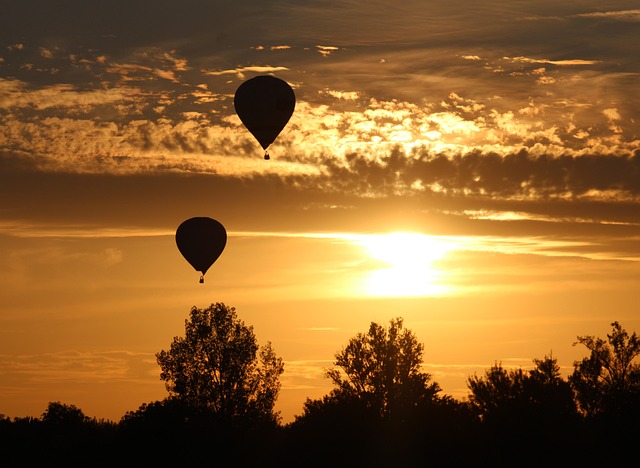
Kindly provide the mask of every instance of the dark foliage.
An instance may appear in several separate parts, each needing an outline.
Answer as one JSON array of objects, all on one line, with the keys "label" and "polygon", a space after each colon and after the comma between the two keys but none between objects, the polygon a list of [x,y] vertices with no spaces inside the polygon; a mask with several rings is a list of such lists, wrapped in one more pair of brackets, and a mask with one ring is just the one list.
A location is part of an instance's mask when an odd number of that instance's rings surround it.
[{"label": "dark foliage", "polygon": [[576,344],[582,344],[590,351],[590,355],[580,361],[574,363],[574,372],[568,379],[576,393],[576,399],[581,410],[587,416],[597,418],[623,418],[633,415],[635,420],[638,413],[638,402],[640,395],[640,364],[633,361],[640,355],[640,338],[634,332],[630,337],[618,322],[612,322],[613,332],[607,335],[607,340],[590,336],[579,336]]},{"label": "dark foliage", "polygon": [[108,463],[108,454],[115,441],[118,424],[85,416],[82,411],[73,405],[66,405],[59,402],[51,402],[40,419],[31,417],[10,419],[0,419],[0,465],[10,467],[53,466],[58,464],[69,467],[102,466],[113,466]]},{"label": "dark foliage", "polygon": [[281,427],[272,421],[263,421],[257,422],[253,419],[235,418],[220,414],[201,406],[197,406],[176,398],[169,398],[164,400],[142,405],[137,411],[126,413],[119,423],[118,440],[119,449],[127,455],[127,461],[134,466],[146,466],[152,464],[156,466],[215,466],[221,460],[233,460],[237,466],[257,466],[274,459],[277,454],[277,440],[281,432]]},{"label": "dark foliage", "polygon": [[[233,415],[175,396],[147,404],[126,413],[118,423],[90,418],[75,406],[53,401],[39,418],[7,418],[0,415],[0,465],[6,467],[54,466],[87,467],[206,467],[223,466],[336,467],[342,466],[393,467],[433,466],[438,467],[551,466],[620,466],[636,457],[640,399],[638,391],[637,340],[615,322],[607,341],[590,337],[578,337],[592,354],[576,364],[568,381],[562,378],[555,358],[534,359],[533,370],[507,370],[497,363],[480,376],[469,376],[469,402],[439,395],[437,384],[411,364],[404,373],[391,372],[397,362],[390,354],[370,368],[374,374],[383,368],[388,379],[385,385],[386,398],[369,399],[370,390],[358,392],[341,376],[335,389],[320,399],[306,401],[301,415],[284,427],[277,420]],[[416,345],[410,333],[390,333],[375,325],[370,335],[359,335],[336,356],[336,363],[366,365],[344,350],[378,350],[394,348],[377,345],[404,342],[405,348],[421,355],[422,347]],[[406,392],[392,375],[408,377],[410,392]],[[396,388],[408,397],[401,406],[394,405]],[[381,382],[377,377],[360,373],[361,382]],[[390,325],[400,332],[397,320]],[[348,366],[341,375],[350,375]],[[367,359],[377,354],[366,352]]]},{"label": "dark foliage", "polygon": [[157,361],[161,368],[161,379],[165,381],[170,396],[183,401],[185,405],[201,407],[203,411],[212,412],[224,417],[276,422],[279,417],[273,410],[280,388],[279,376],[284,370],[282,360],[276,356],[269,342],[260,349],[252,328],[238,318],[234,308],[218,302],[205,309],[191,308],[190,317],[185,322],[185,337],[175,337],[169,350],[156,353]]},{"label": "dark foliage", "polygon": [[[326,372],[337,388],[321,399],[305,401],[303,413],[289,427],[293,449],[301,460],[313,460],[313,466],[331,466],[339,461],[349,465],[388,466],[414,466],[426,460],[444,467],[450,462],[461,463],[472,460],[463,455],[473,450],[456,450],[467,441],[474,440],[475,420],[467,405],[446,397],[439,397],[440,388],[430,375],[421,371],[423,347],[412,332],[403,328],[402,318],[390,320],[388,328],[372,322],[366,334],[360,333],[336,354],[335,367]],[[318,446],[341,448],[337,450],[318,452]]]},{"label": "dark foliage", "polygon": [[[574,456],[573,444],[579,440],[575,437],[579,427],[578,414],[571,389],[568,383],[561,378],[560,369],[555,358],[546,355],[542,360],[534,359],[535,368],[530,371],[519,369],[508,371],[497,363],[485,372],[484,377],[472,376],[468,378],[468,386],[470,391],[469,402],[471,409],[481,420],[481,435],[489,458],[504,463],[521,456],[522,441],[535,441],[536,445],[547,447],[547,450],[532,451],[527,457],[519,462],[521,466],[544,466],[562,461],[567,461]],[[554,455],[551,462],[549,454]]]},{"label": "dark foliage", "polygon": [[636,445],[640,431],[640,364],[636,361],[640,353],[640,338],[634,333],[629,335],[618,322],[612,322],[612,333],[607,334],[607,340],[592,336],[579,336],[576,344],[582,344],[590,351],[590,355],[574,363],[574,371],[568,379],[574,391],[577,404],[585,419],[584,423],[586,434],[593,443],[590,448],[591,454],[608,464],[627,461],[625,447]]},{"label": "dark foliage", "polygon": [[[304,460],[306,466],[412,466],[430,465],[435,466],[463,466],[477,459],[474,454],[482,448],[475,443],[478,424],[466,405],[448,397],[432,399],[416,405],[410,414],[383,417],[363,400],[354,396],[346,397],[335,391],[319,400],[306,400],[303,414],[287,427],[288,449],[300,460]],[[318,450],[323,446],[327,450]]]},{"label": "dark foliage", "polygon": [[423,346],[411,331],[403,328],[403,319],[397,318],[391,320],[388,329],[372,321],[367,334],[360,333],[349,341],[346,347],[336,354],[335,367],[327,371],[327,375],[336,386],[335,397],[356,398],[383,418],[402,419],[412,412],[416,406],[435,399],[437,394],[441,390],[437,383],[432,381],[431,375],[420,370],[423,359]]}]

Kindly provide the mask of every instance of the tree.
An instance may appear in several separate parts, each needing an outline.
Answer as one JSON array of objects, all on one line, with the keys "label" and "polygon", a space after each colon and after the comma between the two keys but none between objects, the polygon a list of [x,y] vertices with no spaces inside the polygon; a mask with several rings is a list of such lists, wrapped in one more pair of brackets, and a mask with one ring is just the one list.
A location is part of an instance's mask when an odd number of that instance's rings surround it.
[{"label": "tree", "polygon": [[346,347],[336,354],[335,368],[328,370],[327,375],[337,387],[336,391],[337,395],[357,397],[383,417],[402,413],[423,401],[431,401],[441,389],[436,382],[431,382],[431,375],[420,371],[424,347],[410,330],[403,329],[403,318],[391,319],[388,329],[372,321],[367,334],[360,333],[349,341]]},{"label": "tree", "polygon": [[[497,363],[485,372],[484,377],[475,375],[468,378],[467,384],[470,391],[469,400],[470,407],[481,419],[480,441],[487,461],[498,466],[512,466],[516,458],[518,466],[558,466],[565,464],[571,466],[578,460],[574,448],[578,441],[577,430],[579,422],[571,389],[567,381],[563,380],[556,359],[546,355],[542,360],[534,359],[535,368],[530,371],[520,369],[508,370]],[[526,458],[522,458],[522,448],[520,444],[521,440],[535,440],[536,446],[550,448],[543,450],[528,450]]]},{"label": "tree", "polygon": [[534,359],[535,368],[528,372],[520,368],[508,371],[499,363],[494,364],[482,377],[475,375],[468,378],[467,385],[470,391],[469,403],[473,411],[484,421],[505,427],[520,423],[535,427],[546,426],[571,419],[576,413],[570,386],[561,376],[557,360],[550,355],[541,359]]},{"label": "tree", "polygon": [[89,418],[84,414],[82,410],[73,405],[69,405],[58,402],[49,402],[47,409],[42,416],[42,420],[44,423],[56,426],[69,428],[70,427],[78,427],[89,421]]},{"label": "tree", "polygon": [[510,413],[512,404],[522,392],[524,376],[524,371],[520,369],[509,371],[504,368],[501,363],[495,363],[490,369],[486,370],[484,376],[472,375],[467,380],[467,385],[470,391],[469,400],[471,407],[481,418],[484,421],[495,418],[498,413],[503,412]]},{"label": "tree", "polygon": [[607,334],[607,340],[590,336],[578,336],[577,341],[573,345],[582,344],[590,351],[590,356],[574,363],[574,370],[569,380],[576,394],[577,401],[582,412],[589,416],[600,416],[604,415],[615,416],[630,416],[632,412],[637,413],[640,408],[640,364],[634,361],[640,354],[640,339],[635,332],[630,336],[617,321],[610,324],[613,328],[611,334]]},{"label": "tree", "polygon": [[530,371],[525,381],[525,392],[534,406],[539,419],[543,419],[556,424],[560,421],[573,421],[577,415],[577,408],[569,382],[562,378],[559,366],[556,359],[551,354],[541,359],[534,359],[535,368]]},{"label": "tree", "polygon": [[[424,347],[410,330],[404,329],[402,318],[391,319],[388,327],[372,322],[367,333],[360,333],[350,340],[344,348],[335,355],[334,367],[326,373],[336,387],[321,399],[306,399],[303,412],[289,427],[293,447],[301,457],[312,453],[317,466],[332,466],[336,464],[335,454],[331,452],[318,455],[317,446],[340,447],[340,464],[359,466],[419,466],[428,460],[436,466],[464,466],[468,460],[462,460],[474,449],[460,450],[460,439],[471,435],[472,421],[465,405],[447,397],[441,398],[437,395],[440,390],[439,385],[431,380],[431,375],[421,371]],[[476,440],[472,435],[468,440]]]},{"label": "tree", "polygon": [[172,398],[177,398],[194,407],[204,408],[222,417],[277,422],[280,416],[273,411],[280,387],[279,377],[284,369],[282,359],[277,357],[269,343],[260,348],[257,344],[253,329],[237,318],[236,309],[218,302],[205,309],[192,308],[189,319],[185,320],[185,337],[175,337],[168,351],[163,350],[155,355],[161,368],[161,376]]}]

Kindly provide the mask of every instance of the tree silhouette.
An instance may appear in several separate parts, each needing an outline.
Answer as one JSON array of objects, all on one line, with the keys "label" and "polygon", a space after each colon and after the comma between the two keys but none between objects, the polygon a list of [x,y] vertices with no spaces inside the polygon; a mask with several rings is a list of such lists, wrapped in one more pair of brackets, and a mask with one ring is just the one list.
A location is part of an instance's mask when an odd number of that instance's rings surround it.
[{"label": "tree silhouette", "polygon": [[535,368],[529,372],[522,369],[506,370],[501,363],[497,363],[485,372],[484,376],[470,376],[466,382],[470,391],[469,403],[473,411],[485,422],[507,426],[525,422],[529,427],[543,425],[548,426],[575,416],[576,410],[570,386],[561,376],[557,360],[550,355],[541,360],[534,359]]},{"label": "tree silhouette", "polygon": [[462,459],[474,451],[456,451],[453,444],[459,444],[460,438],[469,434],[471,418],[464,405],[449,398],[439,398],[440,386],[431,379],[431,375],[421,371],[424,347],[410,330],[404,329],[402,317],[390,320],[388,327],[372,322],[367,333],[358,333],[335,357],[334,367],[326,372],[336,387],[321,399],[307,399],[301,415],[288,427],[293,434],[291,446],[305,455],[313,453],[315,466],[333,466],[337,463],[330,453],[318,455],[316,448],[320,446],[340,447],[340,462],[345,465],[364,466],[418,466],[424,459],[439,466],[450,464],[454,460],[464,465]]},{"label": "tree silhouette", "polygon": [[204,408],[224,418],[241,418],[246,421],[251,420],[277,422],[279,415],[273,411],[280,387],[279,377],[284,369],[282,360],[275,355],[270,343],[260,348],[257,343],[252,327],[248,327],[238,318],[234,308],[218,302],[205,309],[192,308],[189,319],[185,320],[185,337],[175,337],[168,351],[163,350],[155,355],[161,368],[161,376],[171,397],[179,399],[195,407]]},{"label": "tree silhouette", "polygon": [[[576,431],[579,421],[571,389],[567,381],[563,380],[556,359],[546,355],[542,360],[534,359],[535,369],[528,371],[522,369],[506,370],[500,363],[496,363],[481,376],[474,375],[468,378],[467,384],[470,391],[469,404],[471,408],[481,419],[480,437],[487,462],[506,466],[560,466],[561,462],[571,465],[577,461],[577,456],[573,449],[579,439]],[[538,446],[550,448],[546,450],[529,450],[526,458],[521,458],[522,449],[520,442],[524,440],[535,440]]]},{"label": "tree silhouette", "polygon": [[346,347],[336,354],[335,368],[328,370],[327,375],[337,387],[336,391],[337,395],[356,397],[384,417],[402,413],[424,400],[431,401],[441,389],[437,383],[431,381],[431,375],[420,371],[424,347],[410,330],[403,329],[403,318],[391,319],[388,328],[372,322],[367,334],[360,333],[349,341]]},{"label": "tree silhouette", "polygon": [[533,359],[535,366],[529,373],[525,381],[525,393],[529,398],[535,408],[537,419],[557,425],[559,421],[568,422],[575,420],[577,416],[577,408],[569,382],[562,378],[560,368],[556,359],[551,354],[541,359]]},{"label": "tree silhouette", "polygon": [[82,410],[73,405],[69,405],[58,402],[50,402],[46,410],[42,416],[42,421],[46,424],[67,428],[74,427],[78,427],[89,421],[89,418],[84,414]]},{"label": "tree silhouette", "polygon": [[115,458],[116,447],[115,442],[117,427],[115,423],[86,416],[78,407],[57,401],[48,403],[47,408],[40,418],[28,417],[24,418],[4,419],[0,416],[0,465],[4,467],[41,466],[58,466],[73,467],[92,466],[99,467],[122,466]]},{"label": "tree silhouette", "polygon": [[635,332],[630,336],[617,321],[610,324],[613,328],[612,333],[607,335],[607,340],[590,336],[579,336],[574,345],[579,344],[585,345],[590,352],[590,356],[574,363],[574,370],[569,380],[576,393],[576,397],[580,408],[586,415],[591,416],[607,415],[612,416],[629,416],[631,411],[637,414],[640,409],[640,364],[634,361],[640,354],[640,339]]},{"label": "tree silhouette", "polygon": [[219,303],[202,310],[194,308],[185,323],[185,338],[175,338],[169,351],[156,354],[170,397],[127,412],[118,424],[85,416],[78,407],[52,401],[40,418],[9,418],[0,414],[0,450],[3,466],[39,466],[60,464],[66,466],[209,466],[217,460],[228,460],[238,466],[525,466],[620,466],[636,455],[637,423],[640,418],[640,338],[634,333],[630,335],[615,321],[607,340],[581,335],[575,344],[585,344],[591,355],[575,363],[571,382],[563,379],[554,356],[533,360],[535,368],[507,370],[497,362],[481,376],[470,376],[467,382],[470,392],[468,402],[438,395],[440,388],[430,375],[421,371],[423,347],[398,317],[386,327],[372,322],[367,333],[358,333],[336,356],[335,367],[326,372],[336,387],[322,398],[305,402],[302,415],[283,427],[273,412],[283,366],[269,345],[259,350],[251,327],[238,320],[234,309]]}]

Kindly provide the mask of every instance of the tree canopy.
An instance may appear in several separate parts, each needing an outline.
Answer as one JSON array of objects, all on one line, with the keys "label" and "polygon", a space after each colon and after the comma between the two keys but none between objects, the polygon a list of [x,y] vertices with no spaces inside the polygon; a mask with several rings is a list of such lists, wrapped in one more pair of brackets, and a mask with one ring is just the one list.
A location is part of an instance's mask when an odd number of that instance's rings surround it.
[{"label": "tree canopy", "polygon": [[544,425],[555,424],[559,421],[567,422],[577,414],[570,386],[561,376],[557,360],[550,355],[540,359],[534,359],[535,369],[527,371],[521,368],[509,370],[505,369],[501,363],[496,363],[481,376],[474,375],[467,378],[467,385],[470,391],[469,400],[470,407],[483,421],[508,427],[512,425],[507,423],[517,421],[531,425]]},{"label": "tree canopy", "polygon": [[50,402],[46,410],[42,415],[42,421],[48,424],[59,426],[79,426],[88,421],[89,419],[83,412],[82,410],[73,405],[64,404],[60,402]]},{"label": "tree canopy", "polygon": [[156,354],[157,361],[161,368],[161,376],[171,397],[179,399],[193,406],[207,409],[220,416],[277,421],[279,416],[273,411],[280,387],[279,377],[284,369],[282,359],[277,357],[269,342],[259,348],[252,328],[238,318],[234,308],[219,302],[203,309],[193,307],[185,324],[185,337],[175,337],[168,351],[164,350]]},{"label": "tree canopy", "polygon": [[327,375],[337,387],[336,393],[345,397],[356,397],[383,416],[398,412],[408,406],[413,406],[422,400],[431,400],[440,390],[438,384],[431,381],[431,375],[421,371],[424,347],[410,330],[403,328],[403,318],[395,318],[390,321],[388,329],[372,321],[367,334],[360,333],[350,340],[346,346],[336,354],[335,367],[327,371]]},{"label": "tree canopy", "polygon": [[618,321],[611,323],[612,332],[607,335],[607,340],[592,336],[579,336],[574,345],[582,344],[590,351],[590,355],[579,361],[574,362],[574,372],[569,376],[569,380],[576,393],[576,397],[580,408],[584,414],[592,416],[607,415],[629,415],[632,408],[636,413],[640,412],[640,364],[636,359],[640,354],[640,339],[635,332],[630,336],[620,325]]}]

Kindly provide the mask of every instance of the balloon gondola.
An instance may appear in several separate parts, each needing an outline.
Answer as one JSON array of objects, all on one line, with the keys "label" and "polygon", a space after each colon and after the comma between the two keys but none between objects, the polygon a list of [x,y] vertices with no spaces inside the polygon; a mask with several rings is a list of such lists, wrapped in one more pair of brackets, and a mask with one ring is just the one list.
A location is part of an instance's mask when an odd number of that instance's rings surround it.
[{"label": "balloon gondola", "polygon": [[264,157],[267,161],[270,157],[267,148],[271,145],[287,124],[293,113],[296,101],[295,94],[289,84],[278,78],[268,75],[260,75],[243,82],[237,89],[234,98],[234,106],[237,114],[241,121],[265,151]]},{"label": "balloon gondola", "polygon": [[200,283],[204,283],[204,276],[209,269],[222,253],[226,245],[227,238],[227,234],[223,225],[214,219],[207,217],[193,217],[182,222],[177,229],[175,236],[177,247],[182,255],[195,270],[201,273],[200,279]]}]

